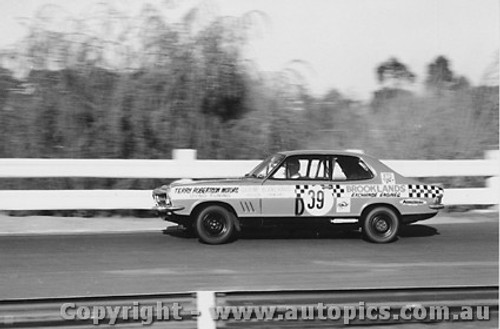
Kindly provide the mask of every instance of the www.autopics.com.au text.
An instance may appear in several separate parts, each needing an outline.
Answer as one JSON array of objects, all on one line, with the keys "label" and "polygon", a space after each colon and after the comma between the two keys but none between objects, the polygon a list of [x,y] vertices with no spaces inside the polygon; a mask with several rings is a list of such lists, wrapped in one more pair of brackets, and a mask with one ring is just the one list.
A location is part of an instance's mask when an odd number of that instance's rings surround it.
[{"label": "www.autopics.com.au text", "polygon": [[[436,306],[408,305],[394,307],[377,304],[371,305],[364,302],[360,302],[356,304],[339,305],[319,303],[313,305],[293,306],[289,305],[269,306],[218,306],[210,309],[210,316],[215,321],[266,321],[270,320],[281,321],[296,321],[319,320],[342,321],[345,325],[354,321],[469,321],[473,320],[486,321],[490,319],[489,306],[463,306],[451,308],[443,305]],[[78,305],[74,303],[64,303],[60,309],[60,315],[65,320],[91,320],[93,324],[105,323],[112,325],[118,322],[140,322],[145,325],[151,324],[155,321],[180,321],[190,318],[200,316],[200,312],[196,310],[186,310],[181,303],[175,303],[165,304],[161,301],[154,304],[141,305],[138,301],[131,304],[115,306],[85,305]]]}]

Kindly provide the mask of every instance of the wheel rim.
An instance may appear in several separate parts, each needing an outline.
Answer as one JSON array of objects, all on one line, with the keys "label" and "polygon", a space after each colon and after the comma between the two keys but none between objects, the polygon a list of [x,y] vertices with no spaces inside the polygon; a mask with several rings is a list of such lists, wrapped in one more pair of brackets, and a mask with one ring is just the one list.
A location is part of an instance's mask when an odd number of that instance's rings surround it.
[{"label": "wheel rim", "polygon": [[391,235],[393,230],[392,219],[388,216],[384,214],[380,214],[373,217],[370,222],[372,230],[374,234],[380,237],[386,237]]},{"label": "wheel rim", "polygon": [[223,235],[227,232],[228,228],[226,224],[226,220],[225,217],[218,213],[211,212],[207,214],[203,217],[202,223],[204,230],[209,236],[214,237],[218,237]]}]

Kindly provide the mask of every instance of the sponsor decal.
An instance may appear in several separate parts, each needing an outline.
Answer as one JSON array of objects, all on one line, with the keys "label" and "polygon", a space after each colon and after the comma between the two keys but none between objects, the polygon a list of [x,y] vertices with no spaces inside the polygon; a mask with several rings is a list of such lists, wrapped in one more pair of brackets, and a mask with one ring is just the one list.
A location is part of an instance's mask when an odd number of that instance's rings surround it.
[{"label": "sponsor decal", "polygon": [[215,194],[238,193],[239,189],[239,187],[178,187],[174,188],[174,193],[179,194]]},{"label": "sponsor decal", "polygon": [[396,184],[395,175],[393,172],[382,172],[381,175],[381,179],[383,184],[386,185],[392,185]]},{"label": "sponsor decal", "polygon": [[411,199],[404,199],[399,202],[403,205],[413,206],[424,205],[428,203],[424,200],[420,199],[409,198]]},{"label": "sponsor decal", "polygon": [[349,198],[339,198],[337,199],[336,212],[339,213],[347,213],[351,212],[351,199]]},{"label": "sponsor decal", "polygon": [[407,185],[396,184],[392,185],[370,184],[365,184],[361,185],[346,185],[339,187],[340,190],[337,197],[354,197],[358,198],[381,197],[402,197],[406,196],[407,189]]},{"label": "sponsor decal", "polygon": [[172,188],[171,195],[172,200],[185,200],[208,199],[247,199],[270,198],[294,198],[295,196],[294,190],[296,185],[248,185],[236,186],[232,185],[224,186],[203,186],[180,186]]},{"label": "sponsor decal", "polygon": [[171,199],[190,199],[211,198],[215,197],[220,198],[233,198],[239,195],[240,191],[240,187],[236,186],[183,186],[179,187],[174,187],[171,191]]}]

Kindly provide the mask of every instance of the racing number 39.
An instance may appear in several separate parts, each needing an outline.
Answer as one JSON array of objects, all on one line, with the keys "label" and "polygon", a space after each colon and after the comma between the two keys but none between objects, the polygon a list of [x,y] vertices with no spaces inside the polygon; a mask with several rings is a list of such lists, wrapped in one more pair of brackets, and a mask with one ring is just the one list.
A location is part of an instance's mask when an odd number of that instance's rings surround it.
[{"label": "racing number 39", "polygon": [[306,212],[313,216],[322,216],[327,214],[333,206],[334,201],[333,198],[333,194],[327,193],[319,186],[313,186],[300,196],[295,199],[295,215],[298,216],[302,215]]},{"label": "racing number 39", "polygon": [[322,209],[324,205],[324,192],[321,190],[318,191],[310,190],[308,192],[310,200],[311,201],[306,204],[306,207],[310,210],[317,208],[318,209]]}]

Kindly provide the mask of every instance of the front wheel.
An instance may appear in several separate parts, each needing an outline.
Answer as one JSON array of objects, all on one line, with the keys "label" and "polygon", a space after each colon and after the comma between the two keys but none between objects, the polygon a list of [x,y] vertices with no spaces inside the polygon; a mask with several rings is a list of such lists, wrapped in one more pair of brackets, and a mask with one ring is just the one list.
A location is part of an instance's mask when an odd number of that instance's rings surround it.
[{"label": "front wheel", "polygon": [[201,241],[208,244],[222,244],[227,242],[235,235],[235,215],[226,208],[216,205],[206,207],[199,212],[197,216],[195,225],[198,236]]},{"label": "front wheel", "polygon": [[399,218],[393,210],[387,207],[376,207],[368,212],[363,221],[362,227],[364,236],[369,240],[376,243],[386,243],[391,242],[396,239],[400,224]]}]

